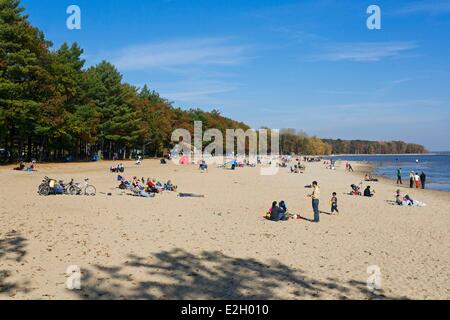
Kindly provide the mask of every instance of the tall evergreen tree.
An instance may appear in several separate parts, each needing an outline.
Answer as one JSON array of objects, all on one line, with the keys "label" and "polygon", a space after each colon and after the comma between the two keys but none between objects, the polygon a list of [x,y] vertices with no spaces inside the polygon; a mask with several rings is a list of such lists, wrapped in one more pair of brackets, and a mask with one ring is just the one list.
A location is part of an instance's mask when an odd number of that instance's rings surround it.
[{"label": "tall evergreen tree", "polygon": [[3,133],[4,147],[12,153],[18,156],[23,152],[25,145],[28,145],[28,154],[31,155],[31,145],[33,136],[41,115],[40,111],[43,103],[51,97],[52,91],[51,84],[52,80],[48,68],[51,62],[51,58],[48,51],[50,43],[44,39],[44,34],[29,24],[27,15],[21,15],[24,10],[20,5],[18,0],[0,0],[0,125],[4,128]]}]

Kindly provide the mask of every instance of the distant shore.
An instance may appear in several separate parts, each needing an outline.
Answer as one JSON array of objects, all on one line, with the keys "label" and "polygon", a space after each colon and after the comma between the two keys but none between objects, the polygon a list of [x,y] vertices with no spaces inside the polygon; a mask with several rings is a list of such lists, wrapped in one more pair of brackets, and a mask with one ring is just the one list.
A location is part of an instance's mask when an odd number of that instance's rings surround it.
[{"label": "distant shore", "polygon": [[322,156],[325,157],[340,157],[344,156],[346,157],[350,157],[355,156],[353,157],[362,156],[417,156],[436,155],[440,155],[437,153],[432,153],[434,152],[430,153],[423,153],[419,154],[415,153],[409,154],[332,154],[334,155]]}]

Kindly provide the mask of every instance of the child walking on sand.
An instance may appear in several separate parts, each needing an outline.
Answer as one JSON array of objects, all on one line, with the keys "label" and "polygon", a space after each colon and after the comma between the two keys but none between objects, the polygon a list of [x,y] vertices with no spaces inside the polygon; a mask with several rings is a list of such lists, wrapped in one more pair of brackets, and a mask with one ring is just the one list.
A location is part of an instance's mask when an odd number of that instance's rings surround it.
[{"label": "child walking on sand", "polygon": [[331,213],[334,213],[335,210],[339,215],[338,204],[337,206],[338,201],[336,192],[333,192],[332,195],[332,197],[330,201],[331,207]]}]

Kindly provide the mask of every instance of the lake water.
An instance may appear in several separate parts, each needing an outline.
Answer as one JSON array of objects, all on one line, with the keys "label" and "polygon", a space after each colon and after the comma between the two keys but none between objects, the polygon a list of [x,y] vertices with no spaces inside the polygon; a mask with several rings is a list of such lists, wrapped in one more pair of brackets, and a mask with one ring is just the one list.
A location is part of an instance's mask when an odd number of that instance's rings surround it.
[{"label": "lake water", "polygon": [[336,160],[368,162],[374,167],[373,173],[391,178],[396,179],[398,168],[402,168],[403,176],[403,182],[409,185],[409,172],[412,171],[418,172],[419,174],[423,171],[427,176],[427,188],[450,191],[450,152],[444,152],[440,153],[423,155],[378,155],[370,156],[366,155],[362,156],[357,155],[353,156],[336,156],[328,157]]}]

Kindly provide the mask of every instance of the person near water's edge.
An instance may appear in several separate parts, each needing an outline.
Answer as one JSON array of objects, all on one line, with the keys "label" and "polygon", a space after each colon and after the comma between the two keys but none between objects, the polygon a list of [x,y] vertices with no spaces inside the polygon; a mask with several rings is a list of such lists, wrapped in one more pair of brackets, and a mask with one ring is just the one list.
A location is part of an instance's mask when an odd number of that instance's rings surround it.
[{"label": "person near water's edge", "polygon": [[312,194],[308,195],[308,196],[312,198],[312,205],[314,213],[314,222],[317,223],[320,221],[319,201],[320,201],[320,189],[318,185],[317,181],[313,181],[312,184],[313,190]]},{"label": "person near water's edge", "polygon": [[402,168],[399,168],[397,171],[397,184],[402,184]]},{"label": "person near water's edge", "polygon": [[414,186],[415,178],[415,174],[412,170],[410,173],[410,188],[413,188]]},{"label": "person near water's edge", "polygon": [[426,175],[422,170],[421,176],[420,174],[421,185],[422,189],[425,189],[426,181]]}]

